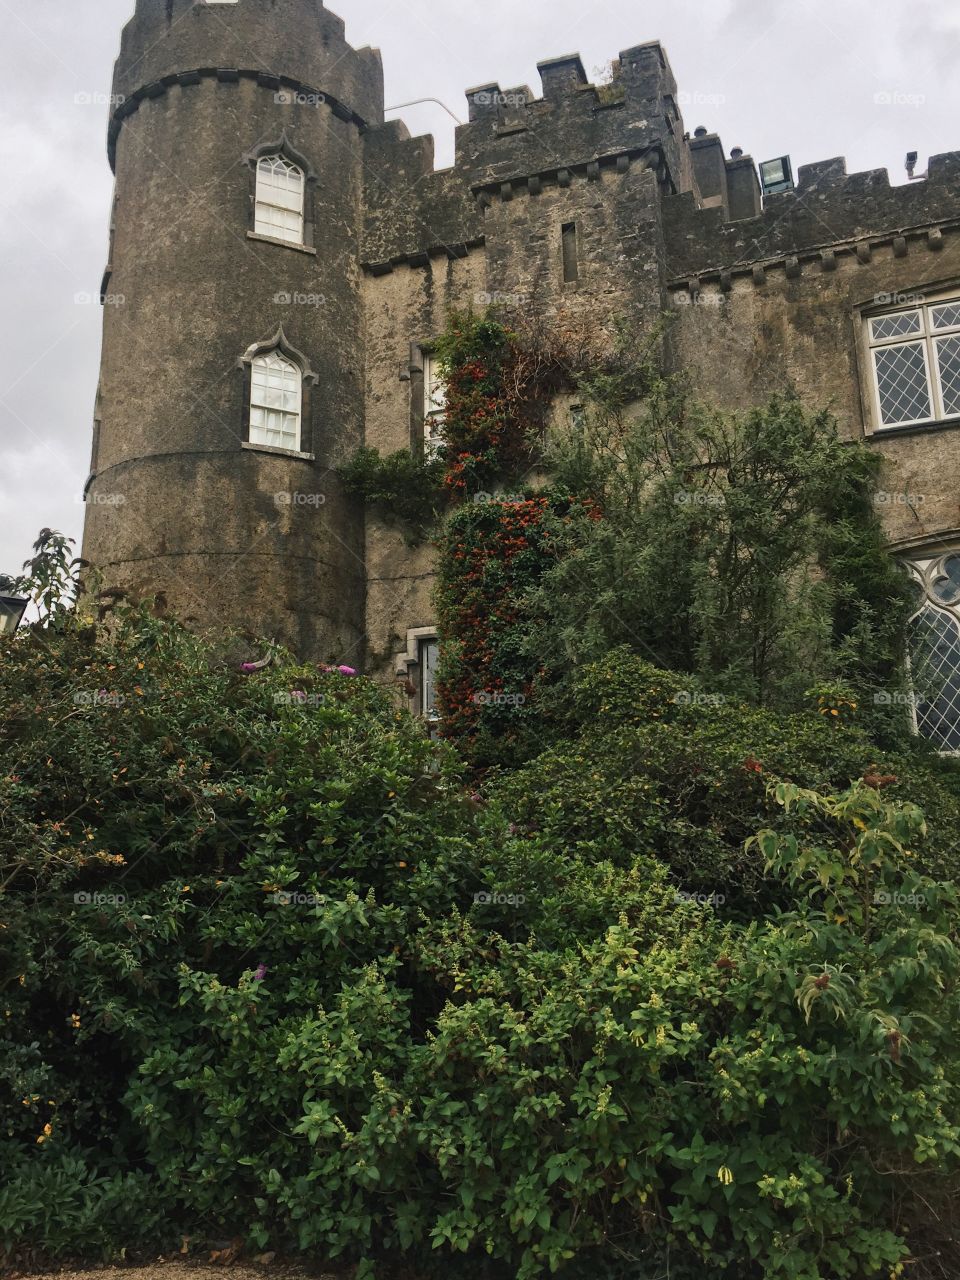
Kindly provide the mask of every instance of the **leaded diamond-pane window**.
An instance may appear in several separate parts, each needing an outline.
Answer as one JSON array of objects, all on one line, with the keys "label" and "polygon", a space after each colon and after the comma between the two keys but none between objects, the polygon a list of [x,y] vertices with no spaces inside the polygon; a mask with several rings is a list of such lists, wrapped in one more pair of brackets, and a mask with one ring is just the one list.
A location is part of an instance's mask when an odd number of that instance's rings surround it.
[{"label": "leaded diamond-pane window", "polygon": [[254,228],[257,233],[299,245],[304,243],[304,198],[305,182],[302,170],[279,155],[261,157],[257,166],[256,203]]},{"label": "leaded diamond-pane window", "polygon": [[911,578],[918,589],[917,611],[910,622],[908,637],[911,681],[913,688],[912,706],[917,732],[935,744],[941,751],[960,753],[960,554],[951,553],[932,559],[916,560],[908,565]]},{"label": "leaded diamond-pane window", "polygon": [[960,299],[952,299],[870,317],[868,324],[868,338],[871,351],[876,414],[879,427],[915,425],[960,417]]},{"label": "leaded diamond-pane window", "polygon": [[913,671],[916,690],[915,705],[918,732],[946,751],[960,751],[960,625],[951,614],[928,605],[913,619],[910,635]]},{"label": "leaded diamond-pane window", "polygon": [[875,341],[888,340],[922,332],[922,324],[919,311],[904,311],[871,319],[872,336]]},{"label": "leaded diamond-pane window", "polygon": [[949,415],[960,415],[960,334],[936,340],[937,362],[941,391],[945,413]]},{"label": "leaded diamond-pane window", "polygon": [[960,327],[960,301],[955,301],[942,306],[936,306],[932,307],[933,327],[938,330]]},{"label": "leaded diamond-pane window", "polygon": [[927,360],[923,342],[875,348],[874,358],[882,421],[886,425],[910,423],[927,420],[931,417],[931,404],[928,387]]},{"label": "leaded diamond-pane window", "polygon": [[249,438],[252,443],[299,451],[302,393],[302,370],[276,351],[255,358],[252,363],[251,380],[250,424]]}]

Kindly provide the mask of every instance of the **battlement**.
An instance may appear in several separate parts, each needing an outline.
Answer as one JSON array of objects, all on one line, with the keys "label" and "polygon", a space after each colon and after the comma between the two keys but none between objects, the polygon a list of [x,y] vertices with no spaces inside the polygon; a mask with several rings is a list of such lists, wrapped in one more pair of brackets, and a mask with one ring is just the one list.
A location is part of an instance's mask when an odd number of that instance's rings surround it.
[{"label": "battlement", "polygon": [[[590,84],[580,54],[572,53],[538,62],[542,96],[536,98],[528,85],[504,90],[496,80],[467,90],[468,122],[457,128],[455,166],[442,175],[432,173],[432,139],[414,139],[392,127],[368,133],[368,197],[363,262],[377,271],[451,245],[456,251],[483,239],[483,211],[487,206],[573,186],[579,180],[599,182],[607,172],[627,173],[635,163],[655,171],[662,204],[668,281],[749,274],[758,265],[813,256],[845,245],[862,246],[877,237],[897,237],[912,229],[933,229],[960,216],[960,152],[933,157],[927,179],[893,188],[884,169],[849,175],[842,157],[800,167],[796,189],[762,199],[756,164],[737,147],[727,156],[718,135],[701,126],[687,133],[678,106],[676,82],[661,44],[652,41],[620,52],[609,84]],[[936,250],[939,232],[930,238]]]},{"label": "battlement", "polygon": [[425,265],[431,254],[446,254],[450,257],[463,257],[469,248],[483,244],[483,210],[469,187],[454,169],[433,171],[433,138],[405,137],[390,124],[368,134],[365,168],[365,216],[361,249],[362,263],[374,274],[382,274],[402,262]]},{"label": "battlement", "polygon": [[675,192],[686,189],[682,122],[676,106],[676,82],[662,47],[655,41],[623,51],[615,63],[611,82],[600,86],[589,83],[580,54],[573,53],[538,62],[543,96],[536,99],[527,85],[505,90],[495,81],[467,91],[468,123],[457,129],[456,166],[475,188],[496,187],[502,183],[574,168],[579,165],[659,146],[664,150],[665,180]]},{"label": "battlement", "polygon": [[804,257],[823,258],[826,270],[832,269],[836,246],[847,246],[867,261],[872,240],[884,238],[900,242],[907,233],[930,233],[930,247],[939,248],[941,223],[960,224],[960,151],[931,157],[927,179],[892,187],[885,169],[848,174],[844,158],[836,157],[800,167],[796,190],[768,196],[759,215],[731,222],[720,207],[701,207],[692,193],[683,193],[664,201],[664,217],[669,276],[677,283],[685,279],[720,278],[725,285],[734,274],[754,274],[760,280],[765,265],[787,263],[788,275]]},{"label": "battlement", "polygon": [[760,188],[753,160],[739,151],[725,159],[719,137],[700,127],[692,140],[686,132],[677,103],[677,84],[660,42],[646,42],[620,52],[608,84],[589,84],[580,54],[572,53],[538,62],[542,94],[538,99],[527,84],[504,90],[495,80],[467,90],[468,122],[457,128],[455,166],[443,175],[432,174],[433,139],[412,139],[406,130],[390,126],[367,133],[367,214],[363,263],[378,271],[419,256],[445,243],[458,248],[482,239],[482,210],[491,204],[532,196],[552,188],[569,189],[580,181],[599,182],[610,172],[625,174],[635,165],[654,171],[661,195],[689,192],[695,208],[715,208],[723,218],[741,219],[755,216],[760,210]]}]

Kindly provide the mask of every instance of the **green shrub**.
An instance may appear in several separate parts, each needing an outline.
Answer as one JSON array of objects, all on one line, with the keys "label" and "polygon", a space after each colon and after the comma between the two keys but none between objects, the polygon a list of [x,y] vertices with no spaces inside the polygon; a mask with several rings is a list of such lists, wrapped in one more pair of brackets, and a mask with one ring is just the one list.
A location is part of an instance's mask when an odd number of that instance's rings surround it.
[{"label": "green shrub", "polygon": [[339,472],[346,491],[371,505],[385,519],[406,529],[408,543],[414,545],[424,540],[439,518],[444,506],[445,496],[442,482],[444,463],[440,457],[426,459],[414,453],[408,448],[383,456],[374,447],[362,447]]},{"label": "green shrub", "polygon": [[511,823],[545,850],[559,850],[588,864],[604,860],[628,867],[641,855],[669,868],[674,885],[683,892],[724,896],[724,912],[745,919],[775,905],[789,905],[789,892],[764,875],[762,863],[743,843],[763,824],[784,821],[765,789],[770,777],[788,778],[809,788],[840,791],[864,776],[881,778],[893,797],[926,805],[940,820],[923,848],[923,864],[934,876],[957,877],[960,866],[954,835],[960,815],[960,774],[955,763],[922,750],[894,755],[879,751],[855,725],[814,713],[778,714],[702,692],[690,678],[653,667],[624,648],[576,674],[562,698],[554,696],[546,704],[566,736],[535,760],[500,777],[487,788],[505,823]]},{"label": "green shrub", "polygon": [[[953,934],[957,893],[952,885],[933,883],[913,870],[912,847],[923,833],[918,810],[888,804],[862,783],[833,800],[781,785],[774,799],[790,811],[815,812],[846,852],[837,864],[833,845],[807,845],[771,830],[756,838],[757,854],[802,895],[799,909],[745,929],[719,923],[711,909],[677,902],[662,884],[620,886],[621,916],[604,936],[559,951],[499,943],[499,965],[491,972],[488,940],[470,926],[436,930],[434,964],[453,974],[460,996],[440,1017],[437,1038],[416,1054],[415,1097],[438,1091],[443,1104],[423,1111],[430,1148],[445,1175],[451,1210],[433,1226],[433,1236],[465,1250],[479,1241],[496,1257],[507,1256],[506,1233],[524,1248],[518,1276],[536,1276],[566,1259],[618,1246],[634,1263],[661,1264],[667,1246],[677,1275],[747,1276],[800,1278],[900,1274],[909,1249],[886,1223],[891,1177],[909,1185],[926,1167],[942,1190],[958,1156],[956,1034],[958,953]],[[900,904],[899,897],[923,899],[922,907]]]},{"label": "green shrub", "polygon": [[[879,762],[856,727],[699,702],[687,681],[620,659],[583,673],[562,744],[478,797],[465,787],[459,760],[366,680],[293,664],[280,652],[266,669],[241,675],[231,642],[216,650],[142,614],[127,615],[108,638],[76,625],[2,642],[0,696],[10,713],[0,734],[2,1042],[0,1244],[9,1257],[110,1256],[188,1235],[197,1243],[240,1234],[250,1245],[417,1272],[541,1276],[707,1275],[722,1280],[857,1280],[894,1274],[930,1240],[955,1264],[960,1248],[930,1217],[956,1191],[958,1107],[956,893],[927,876],[920,814],[890,798],[905,782],[847,786]],[[677,889],[705,890],[712,856],[725,860],[718,893],[753,886],[752,908],[682,899]],[[802,786],[769,792],[775,769]]]},{"label": "green shrub", "polygon": [[[875,500],[882,462],[869,449],[840,440],[836,421],[825,413],[810,413],[793,397],[775,398],[763,406],[733,416],[696,404],[677,381],[652,380],[639,403],[628,405],[600,379],[580,380],[588,411],[569,431],[555,433],[546,459],[557,484],[590,503],[581,509],[604,516],[571,521],[567,553],[548,569],[531,594],[531,606],[545,621],[532,638],[535,655],[550,668],[564,655],[578,663],[591,662],[623,644],[664,667],[694,674],[708,690],[756,703],[796,710],[807,687],[819,680],[844,679],[865,695],[899,690],[903,677],[904,632],[911,610],[909,584],[888,551]],[[899,728],[888,706],[861,698],[870,709],[871,729],[896,735]],[[650,360],[641,347],[640,368]]]},{"label": "green shrub", "polygon": [[176,1222],[169,1218],[169,1205],[160,1199],[155,1178],[143,1172],[99,1174],[94,1171],[99,1158],[93,1152],[19,1161],[4,1168],[4,1180],[0,1188],[0,1258],[16,1258],[20,1265],[45,1265],[52,1259],[84,1257],[92,1260],[123,1259],[160,1242],[165,1248],[179,1242]]}]

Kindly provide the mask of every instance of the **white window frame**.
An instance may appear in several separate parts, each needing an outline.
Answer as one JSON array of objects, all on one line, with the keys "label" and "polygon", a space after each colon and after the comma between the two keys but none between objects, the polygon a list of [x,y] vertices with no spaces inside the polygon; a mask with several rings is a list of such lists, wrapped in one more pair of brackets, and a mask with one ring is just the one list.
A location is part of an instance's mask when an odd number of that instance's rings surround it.
[{"label": "white window frame", "polygon": [[[940,328],[934,328],[932,312],[938,308],[951,304],[960,307],[960,293],[955,291],[941,296],[919,298],[910,304],[871,312],[864,316],[864,331],[875,428],[877,432],[893,431],[902,428],[956,421],[960,420],[960,409],[948,413],[945,406],[939,359],[937,351],[938,344],[947,338],[960,338],[960,323]],[[923,352],[930,416],[895,422],[884,422],[875,354],[880,350],[896,346],[919,346]],[[877,321],[896,315],[917,313],[920,324],[916,332],[887,338],[874,337],[874,326]]]},{"label": "white window frame", "polygon": [[410,681],[413,691],[410,698],[410,712],[423,719],[427,725],[431,737],[437,737],[439,733],[440,715],[435,709],[424,706],[424,678],[423,659],[425,646],[432,644],[439,650],[439,633],[435,625],[407,629],[406,635],[406,650],[396,655],[395,669],[398,679]]},{"label": "white window frame", "polygon": [[[418,682],[417,691],[419,714],[431,727],[439,724],[440,716],[436,704],[436,673],[439,661],[439,638],[435,635],[420,638],[418,642]],[[426,660],[429,649],[435,653],[435,660],[432,669]],[[429,697],[430,692],[433,696]]]},{"label": "white window frame", "polygon": [[423,414],[424,418],[423,437],[424,456],[427,461],[434,459],[444,444],[443,432],[446,410],[446,385],[440,371],[440,363],[438,357],[432,352],[425,350],[422,355],[423,363]]},{"label": "white window frame", "polygon": [[[302,439],[303,369],[279,349],[275,348],[255,355],[251,360],[248,440],[251,444],[300,452]],[[255,417],[262,415],[268,422],[270,414],[279,416],[280,427],[270,427],[260,422],[255,423]],[[274,381],[280,380],[280,385],[270,386],[271,377]],[[279,440],[268,438],[272,434],[281,436]]]},{"label": "white window frame", "polygon": [[[259,156],[256,168],[254,234],[305,248],[305,223],[306,175],[303,169],[281,153]],[[299,182],[294,187],[286,186],[275,179],[280,172],[287,178],[296,173]]]},{"label": "white window frame", "polygon": [[[927,611],[939,612],[945,616],[960,630],[960,589],[956,593],[956,599],[943,599],[936,594],[934,588],[937,582],[946,578],[945,567],[947,561],[960,557],[960,550],[956,549],[938,552],[932,556],[921,549],[902,562],[913,582],[920,588],[922,595],[918,605],[909,619],[909,627]],[[931,742],[937,741],[922,731],[918,714],[918,697],[911,687],[911,696],[909,705],[911,725],[914,735]],[[960,749],[940,747],[939,754],[946,756],[960,756]],[[908,648],[907,659],[907,673],[909,679],[912,669],[912,656]],[[960,721],[960,708],[958,708],[958,721]]]}]

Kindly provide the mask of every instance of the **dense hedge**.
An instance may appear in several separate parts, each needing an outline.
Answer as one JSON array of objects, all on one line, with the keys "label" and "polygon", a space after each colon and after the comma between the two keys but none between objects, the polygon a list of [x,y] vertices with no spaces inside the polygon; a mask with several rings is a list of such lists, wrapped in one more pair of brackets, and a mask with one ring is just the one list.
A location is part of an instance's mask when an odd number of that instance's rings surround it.
[{"label": "dense hedge", "polygon": [[695,682],[682,674],[657,670],[622,648],[580,674],[563,699],[560,741],[527,765],[508,772],[496,783],[495,792],[521,829],[566,852],[618,858],[628,865],[642,847],[670,866],[677,884],[691,892],[724,894],[726,912],[744,919],[783,900],[783,887],[764,877],[762,865],[745,851],[744,843],[759,826],[778,823],[778,808],[767,795],[770,778],[788,777],[826,792],[844,789],[859,778],[881,778],[891,799],[921,803],[934,820],[922,854],[924,866],[934,877],[955,878],[960,874],[960,853],[954,836],[960,822],[960,762],[939,756],[919,743],[911,753],[883,752],[858,728],[855,712],[845,723],[820,714],[815,703],[809,712],[779,715],[700,692]]},{"label": "dense hedge", "polygon": [[[947,869],[951,831],[924,843],[916,798],[944,817],[956,814],[955,776],[934,761],[889,768],[852,726],[833,727],[815,712],[786,720],[695,700],[695,686],[622,655],[584,673],[570,703],[565,742],[476,795],[456,759],[366,680],[276,661],[244,676],[232,651],[216,652],[170,626],[133,614],[108,637],[72,625],[3,642],[0,654],[0,948],[3,1092],[0,1096],[0,1248],[10,1257],[99,1256],[240,1235],[251,1249],[273,1248],[359,1263],[362,1276],[398,1265],[487,1276],[625,1276],[826,1278],[950,1274],[960,1255],[948,1211],[959,1151],[956,895],[916,869],[924,860]],[[776,771],[821,794],[766,789]],[[729,902],[697,901],[715,886]],[[746,852],[743,836],[767,830]]]}]

